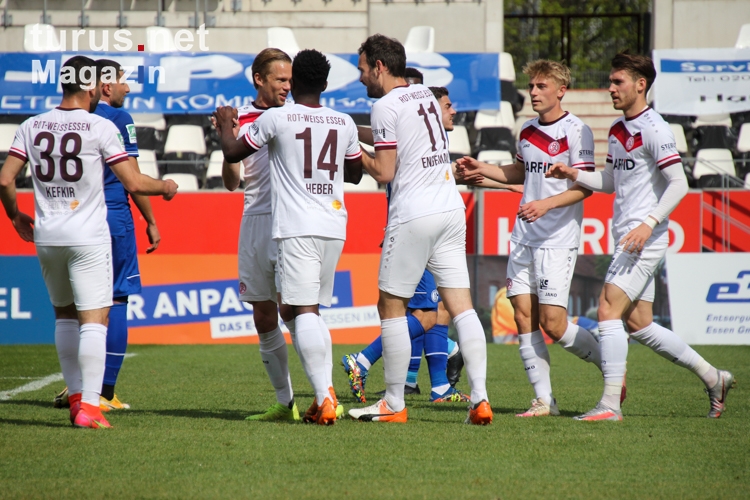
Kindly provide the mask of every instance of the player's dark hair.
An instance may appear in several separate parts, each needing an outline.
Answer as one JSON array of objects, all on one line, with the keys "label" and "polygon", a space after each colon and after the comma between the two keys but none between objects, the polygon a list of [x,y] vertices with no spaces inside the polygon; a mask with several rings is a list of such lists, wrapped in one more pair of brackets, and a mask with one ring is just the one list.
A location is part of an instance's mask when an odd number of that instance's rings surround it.
[{"label": "player's dark hair", "polygon": [[252,65],[253,85],[257,90],[258,86],[254,78],[256,74],[260,74],[261,78],[265,80],[269,74],[272,63],[277,61],[290,63],[291,65],[292,60],[286,53],[279,49],[275,48],[266,48],[259,53],[255,58]]},{"label": "player's dark hair", "polygon": [[387,37],[381,34],[376,34],[369,37],[363,42],[358,50],[358,54],[364,54],[368,65],[372,68],[376,66],[376,61],[380,60],[393,77],[405,77],[406,67],[406,56],[404,47],[398,40]]},{"label": "player's dark hair", "polygon": [[443,87],[429,87],[429,88],[432,92],[435,98],[439,100],[441,98],[449,95],[449,92],[447,88]]},{"label": "player's dark hair", "polygon": [[406,67],[404,77],[406,78],[410,78],[418,80],[418,83],[423,84],[424,80],[422,72],[421,72],[415,68],[411,67]]},{"label": "player's dark hair", "polygon": [[83,81],[81,78],[81,70],[91,69],[96,75],[96,79],[98,83],[98,73],[96,69],[96,64],[94,60],[85,56],[74,56],[66,61],[61,68],[61,75],[65,68],[69,67],[73,69],[73,81],[68,81],[66,77],[66,83],[61,83],[62,90],[64,95],[76,94],[85,90],[83,86]]},{"label": "player's dark hair", "polygon": [[319,51],[312,49],[307,49],[299,52],[295,57],[292,67],[292,80],[296,91],[319,93],[325,89],[331,66],[326,57]]},{"label": "player's dark hair", "polygon": [[[106,71],[106,73],[110,74],[114,71],[115,78],[119,79],[120,72],[124,71],[122,67],[118,62],[112,60],[106,59],[100,59],[96,60],[97,76],[97,81],[101,81],[103,73]],[[111,83],[113,82],[106,81],[103,83]]]},{"label": "player's dark hair", "polygon": [[612,59],[611,64],[612,69],[616,71],[623,70],[627,71],[634,79],[642,78],[646,79],[646,93],[650,89],[656,77],[656,71],[652,60],[650,57],[638,54],[631,54],[628,49],[619,53]]}]

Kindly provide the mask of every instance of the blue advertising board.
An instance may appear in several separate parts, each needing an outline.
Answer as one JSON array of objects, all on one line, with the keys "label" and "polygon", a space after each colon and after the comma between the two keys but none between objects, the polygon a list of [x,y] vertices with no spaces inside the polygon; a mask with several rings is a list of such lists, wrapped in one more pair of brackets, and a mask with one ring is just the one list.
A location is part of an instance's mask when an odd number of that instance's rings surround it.
[{"label": "blue advertising board", "polygon": [[0,257],[0,344],[49,344],[54,343],[54,335],[55,323],[54,312],[42,277],[39,263],[36,257],[5,257]]}]

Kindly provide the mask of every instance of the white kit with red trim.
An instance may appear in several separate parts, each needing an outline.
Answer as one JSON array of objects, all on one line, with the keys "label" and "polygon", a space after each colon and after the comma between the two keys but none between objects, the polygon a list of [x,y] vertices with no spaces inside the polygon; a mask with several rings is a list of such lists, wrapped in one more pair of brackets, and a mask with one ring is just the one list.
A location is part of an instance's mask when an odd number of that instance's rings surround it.
[{"label": "white kit with red trim", "polygon": [[357,160],[361,158],[357,129],[350,116],[322,106],[314,107],[297,104],[267,110],[251,124],[242,138],[251,149],[260,150],[267,144],[271,176],[271,194],[273,221],[272,235],[275,240],[300,236],[317,236],[344,240],[346,236],[347,213],[344,203],[344,165],[346,160]]},{"label": "white kit with red trim", "polygon": [[[561,162],[573,168],[589,171],[595,170],[594,155],[594,140],[592,130],[576,116],[566,112],[561,118],[549,123],[541,122],[538,117],[526,122],[521,131],[516,160],[525,166],[524,192],[521,204],[554,196],[568,190],[574,182],[563,179],[545,178],[545,173],[554,163]],[[551,210],[543,217],[531,223],[516,220],[511,237],[514,243],[539,248],[578,248],[580,240],[580,228],[583,210],[582,202],[570,206]]]},{"label": "white kit with red trim", "polygon": [[74,246],[107,244],[111,242],[104,195],[103,176],[104,163],[111,165],[128,160],[119,131],[111,121],[81,109],[66,110],[58,108],[28,119],[17,130],[9,155],[28,161],[33,181],[35,204],[35,219],[34,232],[35,244],[43,246]]},{"label": "white kit with red trim", "polygon": [[[612,232],[614,241],[618,241],[630,231],[640,225],[654,210],[665,191],[669,183],[660,170],[681,162],[674,136],[668,123],[654,109],[648,108],[632,118],[619,117],[612,125],[609,135],[609,144],[606,168],[612,170],[616,194]],[[668,239],[668,217],[654,228],[650,240]]]},{"label": "white kit with red trim", "polygon": [[371,119],[375,151],[396,150],[396,173],[390,184],[391,189],[388,225],[403,223],[419,217],[466,208],[457,190],[451,167],[447,134],[442,125],[442,114],[440,106],[429,89],[422,85],[410,85],[393,89],[372,106]]}]

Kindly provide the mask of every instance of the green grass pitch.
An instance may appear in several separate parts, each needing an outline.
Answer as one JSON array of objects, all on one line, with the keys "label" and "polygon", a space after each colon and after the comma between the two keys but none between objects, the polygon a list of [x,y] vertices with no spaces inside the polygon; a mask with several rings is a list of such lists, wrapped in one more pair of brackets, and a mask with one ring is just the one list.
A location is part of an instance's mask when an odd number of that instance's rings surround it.
[{"label": "green grass pitch", "polygon": [[[515,346],[488,345],[488,388],[495,415],[494,424],[483,428],[464,425],[465,404],[430,404],[427,395],[408,398],[409,421],[406,425],[362,423],[345,419],[330,427],[296,424],[246,422],[243,417],[264,409],[275,400],[256,346],[131,346],[129,351],[138,355],[126,360],[118,384],[117,395],[133,409],[108,415],[114,429],[99,431],[73,429],[66,410],[52,409],[51,400],[63,385],[62,381],[0,402],[0,498],[362,498],[750,498],[750,347],[700,347],[696,350],[717,366],[733,371],[740,384],[729,394],[727,411],[718,421],[705,418],[710,405],[698,378],[638,345],[630,345],[627,395],[623,422],[578,422],[569,418],[593,407],[601,393],[601,373],[556,346],[551,346],[553,386],[563,417],[520,419],[513,414],[527,408],[533,396]],[[60,371],[53,346],[1,346],[0,351],[0,391],[6,391]],[[301,413],[312,402],[312,394],[295,353],[290,352],[292,378]],[[354,405],[339,359],[354,346],[334,346],[334,384],[346,409]],[[384,388],[380,363],[371,372],[367,388],[373,392]],[[424,392],[430,386],[424,361],[419,381]],[[465,372],[458,388],[468,390]]]}]

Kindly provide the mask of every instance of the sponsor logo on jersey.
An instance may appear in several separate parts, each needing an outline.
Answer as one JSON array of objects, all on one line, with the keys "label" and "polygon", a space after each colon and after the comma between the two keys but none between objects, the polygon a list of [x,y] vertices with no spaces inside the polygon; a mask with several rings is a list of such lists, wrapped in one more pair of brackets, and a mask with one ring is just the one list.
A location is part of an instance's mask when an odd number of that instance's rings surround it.
[{"label": "sponsor logo on jersey", "polygon": [[621,170],[628,171],[634,169],[635,165],[634,159],[626,158],[617,158],[613,160],[613,170]]},{"label": "sponsor logo on jersey", "polygon": [[334,200],[332,203],[333,208],[336,210],[340,210],[342,207],[342,203],[338,200]]},{"label": "sponsor logo on jersey", "polygon": [[137,138],[136,129],[134,124],[129,124],[125,126],[128,134],[129,140],[130,144],[137,144]]}]

